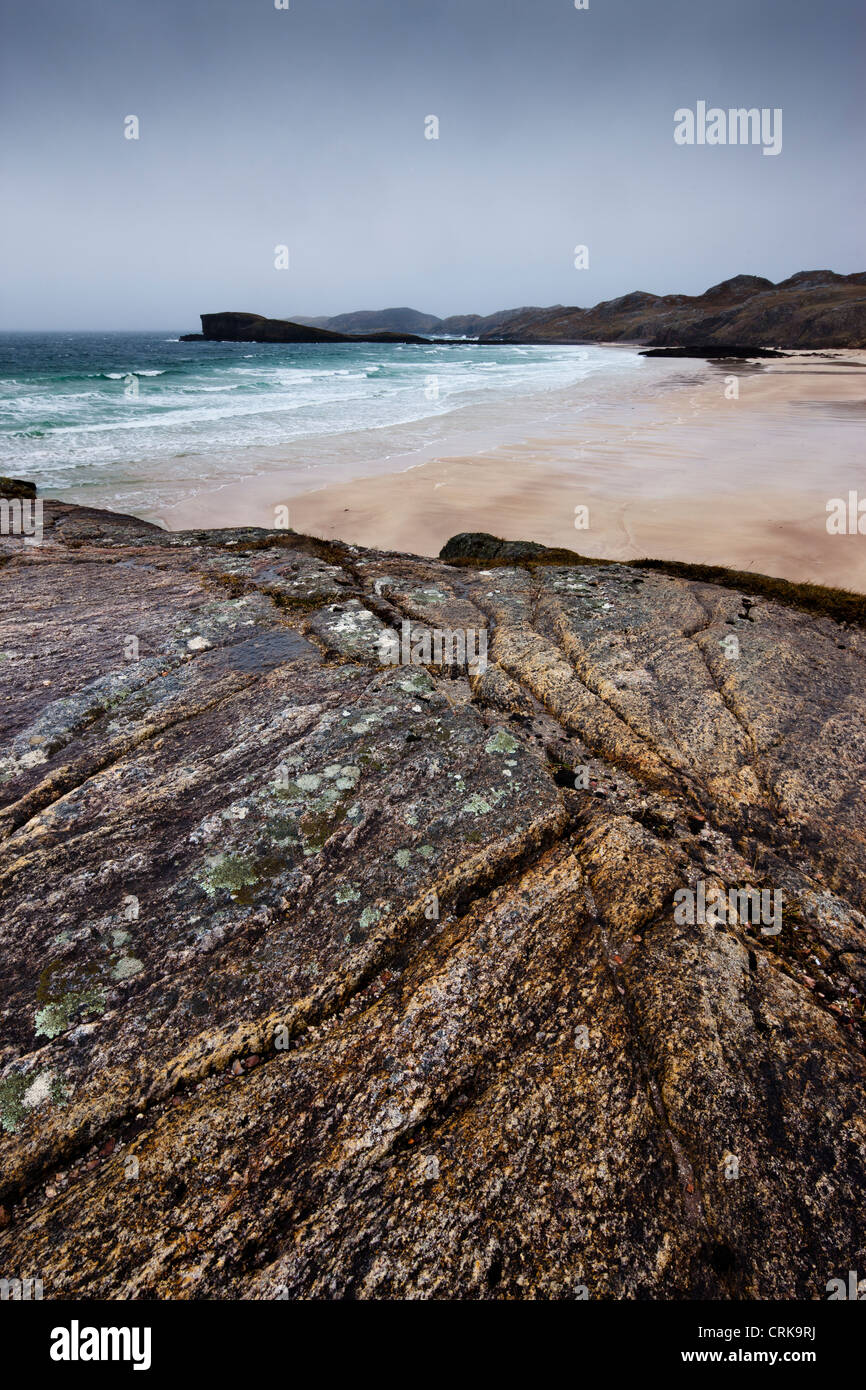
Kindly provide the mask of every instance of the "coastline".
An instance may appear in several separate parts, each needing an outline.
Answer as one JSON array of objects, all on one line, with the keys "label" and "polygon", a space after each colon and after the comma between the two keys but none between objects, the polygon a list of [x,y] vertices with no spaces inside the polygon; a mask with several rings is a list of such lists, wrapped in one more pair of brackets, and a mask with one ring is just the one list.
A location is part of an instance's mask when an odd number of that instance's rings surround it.
[{"label": "coastline", "polygon": [[[451,535],[474,529],[576,550],[591,557],[624,560],[651,557],[759,571],[792,580],[866,591],[866,549],[860,536],[827,534],[827,501],[863,485],[857,424],[866,408],[866,350],[835,350],[795,353],[771,362],[714,365],[655,359],[649,372],[621,384],[600,401],[581,388],[567,388],[533,434],[469,452],[459,448],[420,460],[415,456],[389,458],[391,471],[307,489],[273,465],[255,477],[186,499],[154,519],[171,529],[248,525],[274,526],[275,507],[289,507],[289,526],[300,533],[411,553],[435,555]],[[575,508],[588,507],[588,527],[575,527]]]}]

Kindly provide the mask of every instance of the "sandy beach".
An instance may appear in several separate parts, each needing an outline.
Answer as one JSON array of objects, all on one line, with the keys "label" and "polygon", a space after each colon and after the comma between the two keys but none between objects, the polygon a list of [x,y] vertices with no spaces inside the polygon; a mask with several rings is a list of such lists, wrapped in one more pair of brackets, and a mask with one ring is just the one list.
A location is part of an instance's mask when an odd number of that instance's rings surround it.
[{"label": "sandy beach", "polygon": [[297,470],[283,475],[272,459],[265,474],[184,500],[159,519],[171,528],[252,524],[274,527],[277,507],[288,508],[290,526],[300,532],[372,546],[435,556],[448,537],[470,529],[570,548],[590,556],[625,560],[648,556],[714,564],[866,591],[866,537],[827,532],[827,502],[858,488],[866,496],[862,445],[866,403],[866,351],[836,351],[792,354],[760,363],[711,365],[693,360],[646,359],[647,374],[594,402],[576,390],[561,393],[542,431],[469,453],[458,450],[414,463],[412,458],[390,457],[387,472],[309,489],[299,488]]}]

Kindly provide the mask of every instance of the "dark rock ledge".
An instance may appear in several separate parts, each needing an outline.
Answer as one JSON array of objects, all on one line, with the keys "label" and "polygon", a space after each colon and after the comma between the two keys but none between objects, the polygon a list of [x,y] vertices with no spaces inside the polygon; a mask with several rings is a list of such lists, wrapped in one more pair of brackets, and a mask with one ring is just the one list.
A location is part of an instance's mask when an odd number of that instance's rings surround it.
[{"label": "dark rock ledge", "polygon": [[430,344],[431,339],[408,333],[385,331],[350,335],[285,320],[271,319],[256,314],[232,311],[201,315],[202,333],[182,335],[179,341],[231,341],[265,343],[343,343],[360,342],[377,343]]},{"label": "dark rock ledge", "polygon": [[[254,530],[169,534],[131,518],[46,502],[43,546],[0,537],[0,875],[3,990],[0,1048],[0,1272],[43,1278],[46,1298],[577,1298],[824,1298],[828,1279],[866,1266],[863,1241],[866,864],[862,802],[866,757],[863,629],[739,581],[587,561],[481,537],[451,543],[448,563]],[[487,671],[379,666],[376,636],[403,621],[440,628],[487,627]],[[673,893],[700,882],[784,893],[783,929],[675,924]]]}]

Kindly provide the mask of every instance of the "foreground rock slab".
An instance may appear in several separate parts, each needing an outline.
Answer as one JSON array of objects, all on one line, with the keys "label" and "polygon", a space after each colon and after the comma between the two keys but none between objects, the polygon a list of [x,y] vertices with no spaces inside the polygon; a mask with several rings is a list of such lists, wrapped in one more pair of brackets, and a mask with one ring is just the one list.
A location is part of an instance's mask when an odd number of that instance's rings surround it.
[{"label": "foreground rock slab", "polygon": [[[457,544],[449,564],[255,530],[168,534],[135,519],[45,502],[43,544],[0,537],[0,960],[0,1276],[42,1278],[46,1298],[824,1298],[828,1280],[866,1266],[863,1226],[866,1133],[863,994],[866,989],[866,699],[863,631],[746,592],[625,565],[551,564],[516,548],[485,563]],[[777,916],[683,912],[682,905],[753,887]],[[471,632],[485,640],[487,661],[471,661],[455,643],[427,652],[424,634]],[[426,665],[382,665],[388,632],[415,646]]]}]

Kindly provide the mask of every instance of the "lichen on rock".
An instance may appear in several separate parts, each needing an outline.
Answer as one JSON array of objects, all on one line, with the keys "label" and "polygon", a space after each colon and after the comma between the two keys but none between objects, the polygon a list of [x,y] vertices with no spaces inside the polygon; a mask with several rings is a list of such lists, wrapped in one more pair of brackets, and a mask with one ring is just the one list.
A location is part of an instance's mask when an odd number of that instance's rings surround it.
[{"label": "lichen on rock", "polygon": [[[39,1268],[48,1298],[257,1298],[576,1298],[820,1298],[836,1271],[863,1267],[866,839],[861,812],[866,762],[863,630],[766,583],[593,562],[526,543],[456,537],[437,561],[252,529],[171,534],[130,518],[46,501],[43,548],[8,542],[0,575],[0,689],[5,717],[0,753],[3,1033],[0,1043],[0,1198],[11,1219],[0,1232],[0,1265]],[[403,624],[487,633],[487,670],[381,663],[378,638]],[[720,918],[699,905],[723,891],[748,904],[750,889],[782,902],[781,921]],[[683,894],[699,911],[677,914]]]}]

